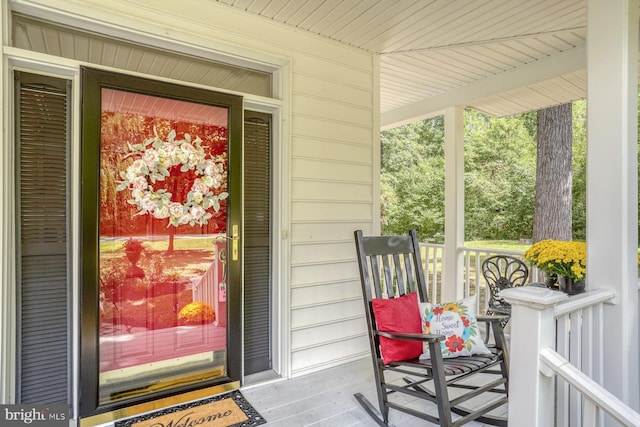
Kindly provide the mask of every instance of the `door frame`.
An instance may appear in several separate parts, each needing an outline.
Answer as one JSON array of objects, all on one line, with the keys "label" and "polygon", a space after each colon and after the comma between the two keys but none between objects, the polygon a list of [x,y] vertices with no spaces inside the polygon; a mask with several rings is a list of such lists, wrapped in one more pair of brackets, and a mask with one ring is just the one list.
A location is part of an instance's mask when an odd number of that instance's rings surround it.
[{"label": "door frame", "polygon": [[[231,226],[239,228],[238,233],[242,237],[242,160],[243,106],[242,97],[96,69],[82,67],[81,71],[82,81],[82,106],[81,221],[80,252],[82,265],[80,286],[81,290],[80,373],[81,388],[80,403],[80,416],[84,418],[115,411],[137,404],[159,399],[176,394],[224,384],[226,388],[238,388],[242,375],[242,239],[233,240],[233,253],[239,256],[227,256],[227,276],[230,281],[227,291],[227,301],[226,374],[212,379],[169,388],[107,403],[101,403],[99,397],[99,326],[100,322],[98,305],[99,277],[99,239],[100,131],[101,89],[107,88],[120,90],[227,108],[229,126],[228,130],[227,147],[229,153],[227,165],[229,202],[227,206],[227,233]],[[236,277],[237,283],[230,282]],[[236,386],[228,384],[236,382]]]}]

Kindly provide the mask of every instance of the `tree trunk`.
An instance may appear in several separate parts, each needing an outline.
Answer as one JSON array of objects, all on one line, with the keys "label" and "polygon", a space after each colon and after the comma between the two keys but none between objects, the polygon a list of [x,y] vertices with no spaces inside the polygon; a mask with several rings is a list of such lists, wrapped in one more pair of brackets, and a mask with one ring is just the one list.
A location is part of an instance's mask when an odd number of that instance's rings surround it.
[{"label": "tree trunk", "polygon": [[538,111],[536,189],[533,234],[534,242],[546,239],[565,240],[572,240],[572,105],[568,103]]}]

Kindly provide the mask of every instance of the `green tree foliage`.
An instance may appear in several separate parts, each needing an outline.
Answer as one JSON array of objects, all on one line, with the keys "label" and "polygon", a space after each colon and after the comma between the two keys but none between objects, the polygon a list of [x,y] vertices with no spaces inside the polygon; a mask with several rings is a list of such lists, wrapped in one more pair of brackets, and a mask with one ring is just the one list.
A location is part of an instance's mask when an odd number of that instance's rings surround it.
[{"label": "green tree foliage", "polygon": [[573,153],[572,164],[573,172],[573,192],[572,196],[573,202],[573,239],[578,240],[586,240],[586,101],[577,101],[573,103]]},{"label": "green tree foliage", "polygon": [[[535,112],[503,118],[497,118],[469,109],[465,114],[465,240],[532,238],[535,192],[537,116]],[[382,156],[381,180],[382,192],[382,225],[384,234],[403,234],[415,227],[423,240],[440,243],[444,240],[444,121],[439,117],[381,132]],[[580,240],[586,238],[586,106],[584,101],[576,101],[573,106],[573,238]]]},{"label": "green tree foliage", "polygon": [[532,231],[533,212],[535,189],[535,170],[536,140],[527,126],[532,119],[526,115],[498,119],[470,109],[465,114],[465,240],[492,239],[507,239],[530,238]]},{"label": "green tree foliage", "polygon": [[382,228],[384,234],[403,234],[414,227],[424,239],[442,241],[444,230],[444,125],[442,116],[432,119],[409,124],[381,133],[382,156],[381,175],[382,207]]}]

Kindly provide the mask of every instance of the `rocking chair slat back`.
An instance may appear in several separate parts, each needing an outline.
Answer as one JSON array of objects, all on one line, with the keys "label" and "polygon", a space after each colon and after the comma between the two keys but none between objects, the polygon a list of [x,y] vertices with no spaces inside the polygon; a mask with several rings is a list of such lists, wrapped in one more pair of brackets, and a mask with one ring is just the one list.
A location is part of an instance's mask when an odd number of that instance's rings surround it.
[{"label": "rocking chair slat back", "polygon": [[363,237],[358,244],[359,259],[364,260],[360,264],[360,272],[367,285],[367,299],[387,297],[391,298],[418,291],[422,301],[428,301],[426,291],[423,269],[415,266],[420,264],[418,240],[413,240],[411,235],[406,236],[380,237]]}]

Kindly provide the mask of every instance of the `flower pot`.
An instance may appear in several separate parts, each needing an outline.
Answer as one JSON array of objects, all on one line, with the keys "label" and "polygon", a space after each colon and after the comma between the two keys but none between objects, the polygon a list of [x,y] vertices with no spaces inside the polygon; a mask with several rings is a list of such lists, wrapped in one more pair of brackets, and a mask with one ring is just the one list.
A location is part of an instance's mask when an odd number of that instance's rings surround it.
[{"label": "flower pot", "polygon": [[585,280],[583,279],[578,281],[574,281],[574,279],[566,276],[558,276],[558,280],[559,290],[568,294],[568,295],[572,295],[579,294],[585,292]]},{"label": "flower pot", "polygon": [[142,268],[137,265],[137,264],[140,259],[142,250],[127,250],[125,252],[127,257],[131,264],[127,269],[126,278],[144,278],[145,274]]},{"label": "flower pot", "polygon": [[553,290],[558,290],[559,285],[558,284],[558,279],[557,275],[553,274],[549,275],[547,275],[545,282],[546,287]]}]

